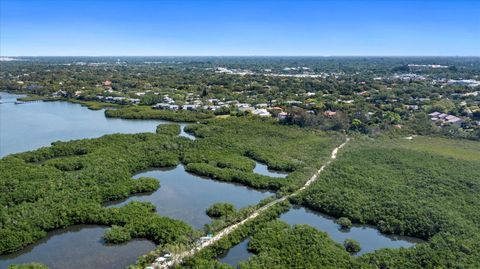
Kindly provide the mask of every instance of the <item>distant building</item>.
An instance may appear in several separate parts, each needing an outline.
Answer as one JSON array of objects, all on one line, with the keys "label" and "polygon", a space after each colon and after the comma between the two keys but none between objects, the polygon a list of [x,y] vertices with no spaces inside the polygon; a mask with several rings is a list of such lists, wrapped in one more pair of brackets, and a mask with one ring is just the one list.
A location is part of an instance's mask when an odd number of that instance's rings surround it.
[{"label": "distant building", "polygon": [[284,112],[279,112],[281,113],[278,113],[277,117],[279,120],[283,120],[286,119],[287,115],[288,117],[288,113]]},{"label": "distant building", "polygon": [[337,113],[338,112],[328,110],[324,112],[324,116],[328,117],[332,117],[336,115]]},{"label": "distant building", "polygon": [[262,117],[269,117],[271,116],[270,112],[269,112],[265,109],[256,109],[252,111],[252,114]]},{"label": "distant building", "polygon": [[464,120],[456,116],[438,112],[434,112],[429,114],[430,118],[431,116],[431,121],[441,125],[450,124],[456,125],[460,127],[463,124]]},{"label": "distant building", "polygon": [[292,106],[293,105],[299,105],[303,103],[301,101],[291,100],[292,101],[288,101],[285,103]]}]

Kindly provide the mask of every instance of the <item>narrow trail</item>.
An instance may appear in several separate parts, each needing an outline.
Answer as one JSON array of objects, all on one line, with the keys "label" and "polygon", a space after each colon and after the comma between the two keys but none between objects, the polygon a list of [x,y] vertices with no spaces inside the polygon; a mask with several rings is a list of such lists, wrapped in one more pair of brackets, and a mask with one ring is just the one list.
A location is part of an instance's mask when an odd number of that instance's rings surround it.
[{"label": "narrow trail", "polygon": [[181,263],[184,258],[192,256],[199,251],[213,244],[234,231],[239,227],[249,221],[257,217],[261,213],[265,211],[271,207],[288,199],[299,194],[300,192],[304,190],[318,179],[318,177],[323,171],[332,161],[336,159],[338,151],[347,144],[351,139],[347,137],[345,141],[340,145],[333,149],[329,160],[323,165],[320,168],[304,185],[296,191],[288,195],[284,196],[269,203],[259,208],[250,215],[241,221],[231,225],[225,228],[219,232],[214,236],[207,241],[187,251],[177,254],[173,254],[171,260],[160,263],[152,263],[149,268],[164,269],[169,268],[176,264]]}]

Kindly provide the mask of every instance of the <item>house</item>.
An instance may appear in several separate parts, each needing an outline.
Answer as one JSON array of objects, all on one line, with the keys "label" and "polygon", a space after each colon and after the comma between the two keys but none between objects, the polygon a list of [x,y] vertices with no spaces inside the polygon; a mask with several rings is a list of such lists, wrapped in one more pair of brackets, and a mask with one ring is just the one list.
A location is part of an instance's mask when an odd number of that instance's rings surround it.
[{"label": "house", "polygon": [[286,104],[291,106],[295,105],[299,105],[303,103],[301,101],[291,100],[292,101],[287,101]]},{"label": "house", "polygon": [[410,110],[418,110],[419,108],[419,106],[417,105],[406,105],[405,107]]},{"label": "house", "polygon": [[164,104],[165,103],[169,103],[170,104],[174,103],[174,100],[167,95],[165,95],[163,99]]},{"label": "house", "polygon": [[183,105],[182,108],[182,110],[185,110],[194,111],[198,109],[199,105],[193,104],[186,104],[188,105]]},{"label": "house", "polygon": [[141,100],[137,98],[130,98],[127,100],[133,104],[139,104]]},{"label": "house", "polygon": [[252,114],[255,115],[262,117],[269,117],[271,116],[270,112],[269,112],[265,109],[257,109],[253,110]]},{"label": "house", "polygon": [[112,83],[110,80],[106,80],[101,84],[105,87],[111,87]]},{"label": "house", "polygon": [[434,112],[429,114],[430,118],[431,116],[431,121],[441,125],[448,124],[452,124],[456,125],[460,127],[463,124],[464,120],[456,116],[438,112]]},{"label": "house", "polygon": [[158,103],[153,106],[152,107],[156,109],[168,109],[170,104],[166,103]]},{"label": "house", "polygon": [[213,104],[216,105],[218,104],[219,100],[220,99],[208,99],[208,102]]},{"label": "house", "polygon": [[207,105],[203,106],[203,109],[213,111],[215,111],[221,108],[221,106],[213,105]]},{"label": "house", "polygon": [[246,103],[238,103],[235,105],[239,108],[247,108],[251,107],[251,105]]},{"label": "house", "polygon": [[255,109],[253,107],[247,106],[242,106],[238,108],[238,111],[243,112],[248,112],[246,111],[251,112]]},{"label": "house", "polygon": [[324,116],[328,117],[332,117],[336,115],[337,113],[338,112],[328,110],[324,112]]},{"label": "house", "polygon": [[67,92],[63,90],[59,90],[55,92],[51,95],[54,97],[63,97],[67,96]]},{"label": "house", "polygon": [[362,96],[366,96],[369,95],[368,91],[364,91],[356,93],[356,95]]},{"label": "house", "polygon": [[272,107],[271,110],[277,112],[281,112],[284,110],[280,107],[276,106],[274,107]]},{"label": "house", "polygon": [[268,106],[268,104],[264,103],[259,103],[261,104],[257,104],[256,103],[255,108],[259,109],[260,108],[267,108]]},{"label": "house", "polygon": [[281,113],[278,113],[277,117],[279,120],[283,120],[286,119],[287,115],[288,117],[288,113],[284,112],[279,112]]},{"label": "house", "polygon": [[155,259],[155,263],[163,263],[167,261],[166,258],[162,257],[159,257]]}]

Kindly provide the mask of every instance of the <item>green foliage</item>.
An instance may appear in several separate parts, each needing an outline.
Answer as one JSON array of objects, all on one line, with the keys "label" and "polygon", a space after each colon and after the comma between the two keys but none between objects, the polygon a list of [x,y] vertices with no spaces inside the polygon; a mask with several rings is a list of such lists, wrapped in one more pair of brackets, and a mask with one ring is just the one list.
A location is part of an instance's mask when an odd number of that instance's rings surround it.
[{"label": "green foliage", "polygon": [[[220,180],[237,182],[257,188],[267,188],[275,190],[293,190],[304,182],[325,160],[333,147],[340,139],[328,138],[322,133],[296,127],[282,126],[272,121],[233,118],[214,120],[190,129],[202,138],[194,141],[175,136],[173,130],[178,133],[178,124],[159,128],[161,134],[146,133],[126,135],[119,134],[109,135],[96,139],[86,139],[67,142],[56,142],[49,147],[9,156],[0,160],[0,224],[0,253],[12,252],[45,236],[48,231],[80,223],[115,225],[106,235],[107,241],[120,242],[137,237],[146,237],[158,243],[185,240],[192,231],[181,223],[174,225],[171,220],[157,216],[153,209],[137,206],[126,207],[123,211],[101,208],[102,203],[125,198],[134,193],[153,191],[159,187],[159,182],[152,178],[131,179],[134,173],[150,167],[164,167],[177,165],[181,159],[186,164],[187,170]],[[294,171],[286,178],[273,178],[253,173],[254,162],[251,156],[266,163],[271,167]],[[116,214],[138,215],[138,221],[119,219]],[[237,218],[248,211],[243,211],[221,220],[224,224]],[[217,223],[210,229],[221,227],[222,223]],[[292,138],[298,138],[300,142],[295,142]]]},{"label": "green foliage", "polygon": [[[196,137],[199,137],[191,147],[186,150],[183,157],[183,162],[187,164],[186,169],[192,172],[221,180],[241,183],[255,188],[277,190],[284,192],[292,191],[300,187],[329,157],[331,150],[342,141],[343,137],[337,134],[329,137],[323,132],[292,126],[284,126],[270,119],[231,118],[227,119],[217,119],[208,121],[203,124],[195,124],[187,126],[187,130],[194,133]],[[286,178],[275,178],[254,173],[252,172],[255,165],[253,159],[267,164],[269,168],[291,172]]]},{"label": "green foliage", "polygon": [[201,112],[195,112],[184,110],[177,111],[163,110],[154,109],[149,107],[134,106],[136,107],[125,107],[113,110],[105,110],[105,116],[112,118],[135,119],[156,119],[172,121],[177,122],[195,122],[207,119],[212,117],[215,115]]},{"label": "green foliage", "polygon": [[[113,240],[119,229],[127,229],[131,237],[146,237],[158,243],[173,240],[184,240],[192,231],[186,224],[158,216],[152,206],[128,205],[123,209],[103,208],[102,203],[125,198],[134,193],[155,191],[160,186],[159,181],[153,178],[132,179],[131,177],[135,172],[154,166],[173,166],[179,164],[180,150],[190,142],[180,138],[153,134],[142,134],[126,135],[114,134],[95,139],[86,139],[68,142],[56,142],[50,147],[6,157],[0,160],[0,208],[0,253],[12,252],[45,236],[47,231],[81,223],[115,225],[123,227],[114,229],[106,236],[113,241],[123,241],[117,239]],[[136,216],[136,222],[126,216]],[[170,229],[170,234],[163,234]]]},{"label": "green foliage", "polygon": [[235,214],[236,213],[236,209],[234,205],[229,203],[215,203],[206,210],[206,214],[210,217],[214,218],[227,217]]},{"label": "green foliage", "polygon": [[106,233],[105,232],[104,239],[108,242],[117,244],[119,243],[123,243],[128,241],[131,240],[130,232],[129,232],[127,228],[120,226],[113,225]]},{"label": "green foliage", "polygon": [[[449,142],[443,139],[433,140],[425,138],[415,143],[415,137],[413,144],[405,140],[355,141],[348,151],[344,151],[321,175],[320,179],[316,182],[301,195],[300,202],[306,206],[336,217],[345,216],[357,223],[366,223],[376,225],[382,232],[414,236],[430,240],[428,243],[419,244],[414,248],[403,250],[383,250],[377,253],[368,255],[367,262],[375,264],[387,264],[403,267],[402,263],[409,264],[408,268],[448,268],[454,264],[468,268],[479,264],[480,250],[479,240],[480,214],[480,201],[477,196],[480,191],[480,162],[467,151],[465,157],[461,157],[461,146],[454,150],[453,146],[461,141]],[[423,141],[429,144],[418,145]],[[469,144],[476,142],[465,141]],[[471,145],[475,148],[479,145]]]},{"label": "green foliage", "polygon": [[361,249],[360,243],[352,239],[346,239],[343,244],[345,248],[346,251],[352,254],[358,253]]},{"label": "green foliage", "polygon": [[40,263],[32,262],[34,263],[30,263],[15,265],[16,264],[10,265],[8,267],[8,269],[48,269],[48,267]]},{"label": "green foliage", "polygon": [[298,225],[291,227],[286,223],[279,221],[275,221],[253,235],[248,246],[249,251],[253,252],[258,255],[252,257],[249,261],[240,264],[240,268],[343,268],[360,268],[358,264],[341,246],[330,239],[327,234],[309,226],[305,225]]},{"label": "green foliage", "polygon": [[[264,212],[263,212],[256,218],[247,222],[225,237],[224,237],[207,248],[205,248],[192,257],[185,259],[183,264],[178,268],[207,268],[203,266],[219,266],[216,260],[218,256],[224,254],[232,247],[241,242],[246,238],[253,235],[258,231],[264,228],[269,228],[271,221],[275,220],[279,215],[285,212],[289,209],[290,205],[288,202],[283,202],[273,206]],[[231,268],[225,265],[221,265],[226,268]]]},{"label": "green foliage", "polygon": [[176,136],[180,134],[181,130],[180,125],[176,124],[161,124],[157,126],[156,131],[157,134],[173,136]]},{"label": "green foliage", "polygon": [[342,217],[338,219],[337,218],[336,223],[337,223],[342,227],[340,228],[346,229],[350,228],[352,226],[352,222],[346,217]]}]

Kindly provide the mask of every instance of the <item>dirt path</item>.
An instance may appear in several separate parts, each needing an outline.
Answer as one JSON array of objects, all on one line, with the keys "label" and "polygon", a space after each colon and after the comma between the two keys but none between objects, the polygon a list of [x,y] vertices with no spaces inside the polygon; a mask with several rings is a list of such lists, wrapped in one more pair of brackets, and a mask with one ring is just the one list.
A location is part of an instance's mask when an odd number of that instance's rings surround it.
[{"label": "dirt path", "polygon": [[333,149],[332,154],[331,152],[330,160],[325,163],[301,188],[294,192],[288,195],[284,196],[269,203],[261,207],[255,211],[250,215],[241,221],[225,228],[219,232],[209,240],[195,247],[188,251],[183,252],[178,254],[174,254],[171,260],[160,264],[156,263],[150,264],[151,267],[160,269],[169,268],[175,264],[180,263],[183,259],[187,257],[192,256],[197,252],[213,244],[237,229],[239,227],[249,221],[257,217],[261,213],[273,206],[290,198],[297,195],[317,180],[320,174],[337,156],[338,150],[345,146],[349,142],[350,138],[347,137],[345,142]]}]

